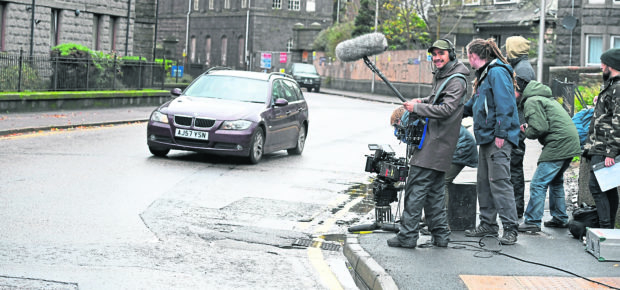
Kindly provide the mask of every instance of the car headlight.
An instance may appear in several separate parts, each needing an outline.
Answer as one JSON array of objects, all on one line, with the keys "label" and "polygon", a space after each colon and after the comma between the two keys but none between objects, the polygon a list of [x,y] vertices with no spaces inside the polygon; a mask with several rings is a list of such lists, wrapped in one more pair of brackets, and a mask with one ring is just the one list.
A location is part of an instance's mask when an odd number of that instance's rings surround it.
[{"label": "car headlight", "polygon": [[164,123],[168,124],[169,123],[167,115],[159,111],[154,111],[151,116],[151,121],[157,122]]},{"label": "car headlight", "polygon": [[221,126],[221,129],[226,130],[244,130],[248,129],[251,125],[252,123],[251,121],[243,120],[235,120],[233,121],[224,121]]}]

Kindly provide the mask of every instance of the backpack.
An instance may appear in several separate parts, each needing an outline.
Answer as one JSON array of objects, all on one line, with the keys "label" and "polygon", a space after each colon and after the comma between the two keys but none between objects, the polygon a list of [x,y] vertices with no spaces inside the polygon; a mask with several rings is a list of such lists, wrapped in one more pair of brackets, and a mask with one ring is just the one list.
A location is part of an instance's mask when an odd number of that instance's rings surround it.
[{"label": "backpack", "polygon": [[573,116],[572,120],[575,125],[577,129],[580,140],[580,144],[583,149],[588,133],[590,122],[594,112],[594,108],[589,109],[585,109],[580,111]]},{"label": "backpack", "polygon": [[572,216],[568,223],[568,227],[570,232],[574,238],[578,239],[582,239],[586,234],[588,228],[599,228],[599,220],[596,206],[589,206],[584,203],[578,208],[573,211]]},{"label": "backpack", "polygon": [[[405,129],[404,140],[401,140],[408,144],[421,149],[426,135],[429,118],[423,118],[407,111],[406,110],[401,119],[401,124]],[[434,104],[438,95],[441,93],[446,84],[454,77],[458,77],[462,79],[467,82],[466,78],[463,74],[457,73],[450,76],[440,85],[439,89],[435,92],[435,97],[431,103]]]}]

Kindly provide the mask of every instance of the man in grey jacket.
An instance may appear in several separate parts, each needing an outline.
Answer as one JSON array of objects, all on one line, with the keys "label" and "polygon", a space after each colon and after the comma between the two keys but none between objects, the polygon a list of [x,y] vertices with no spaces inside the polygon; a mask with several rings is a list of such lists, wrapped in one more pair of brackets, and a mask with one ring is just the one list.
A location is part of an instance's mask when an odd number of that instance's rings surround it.
[{"label": "man in grey jacket", "polygon": [[[467,83],[465,79],[460,77],[449,78],[457,73],[465,76],[469,74],[469,69],[456,58],[454,47],[448,40],[441,39],[434,42],[428,50],[437,69],[434,73],[432,88],[432,93],[429,97],[411,100],[403,104],[407,111],[426,120],[427,124],[427,130],[422,145],[414,147],[409,164],[409,174],[406,184],[404,200],[404,208],[400,223],[400,230],[396,237],[391,238],[387,242],[390,247],[415,248],[419,237],[419,225],[423,208],[426,215],[426,221],[432,236],[433,245],[441,247],[447,247],[450,233],[445,206],[445,175],[451,166],[452,156],[458,139],[463,110],[463,97],[467,91]],[[445,81],[446,83],[442,90],[437,94],[439,89]]]}]

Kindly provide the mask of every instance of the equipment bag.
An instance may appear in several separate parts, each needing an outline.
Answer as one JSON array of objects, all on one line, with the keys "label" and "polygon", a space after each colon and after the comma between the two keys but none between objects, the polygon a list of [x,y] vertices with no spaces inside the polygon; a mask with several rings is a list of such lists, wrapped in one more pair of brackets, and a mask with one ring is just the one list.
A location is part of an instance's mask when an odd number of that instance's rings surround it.
[{"label": "equipment bag", "polygon": [[582,239],[586,234],[588,228],[599,228],[599,220],[596,206],[589,206],[583,203],[582,206],[578,208],[573,211],[572,216],[568,223],[569,230],[573,237],[577,239]]},{"label": "equipment bag", "polygon": [[[405,142],[409,145],[415,146],[419,149],[421,149],[426,135],[429,118],[423,118],[406,110],[401,119],[401,125],[405,127]],[[430,104],[435,104],[437,98],[445,86],[452,78],[457,77],[463,79],[466,83],[467,81],[466,77],[462,74],[458,73],[450,76],[443,82],[435,94],[433,100]]]}]

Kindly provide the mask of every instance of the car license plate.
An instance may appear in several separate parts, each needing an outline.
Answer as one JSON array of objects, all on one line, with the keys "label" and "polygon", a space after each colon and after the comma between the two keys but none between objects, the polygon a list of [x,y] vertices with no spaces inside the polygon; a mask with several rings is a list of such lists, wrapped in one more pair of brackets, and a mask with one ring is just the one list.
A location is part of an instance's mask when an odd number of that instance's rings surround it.
[{"label": "car license plate", "polygon": [[175,136],[179,137],[195,139],[202,140],[208,140],[208,132],[199,131],[183,129],[178,129],[177,127],[175,134]]}]

